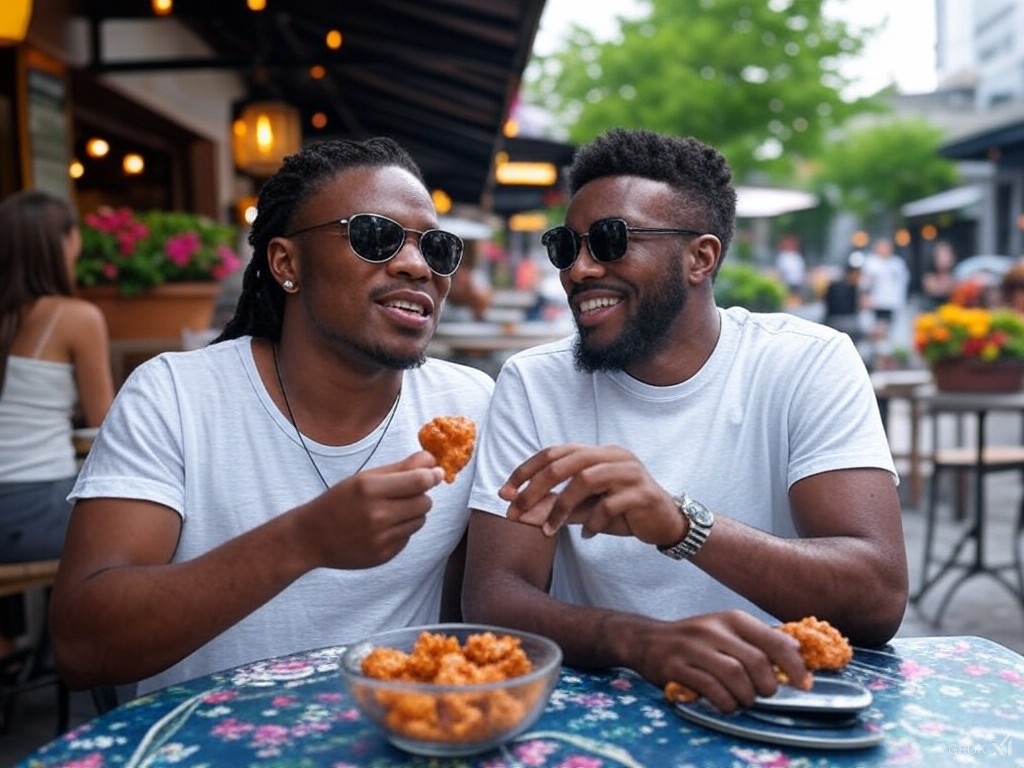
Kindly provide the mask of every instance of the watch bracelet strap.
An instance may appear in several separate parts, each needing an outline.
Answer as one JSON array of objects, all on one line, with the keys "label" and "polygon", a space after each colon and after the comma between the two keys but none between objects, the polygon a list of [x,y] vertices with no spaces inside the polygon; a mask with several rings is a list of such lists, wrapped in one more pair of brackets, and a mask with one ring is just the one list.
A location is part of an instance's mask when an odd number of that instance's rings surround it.
[{"label": "watch bracelet strap", "polygon": [[693,520],[686,510],[686,506],[693,501],[689,495],[684,492],[673,498],[681,515],[687,520],[687,532],[679,542],[665,547],[657,546],[658,551],[669,556],[679,558],[677,553],[681,553],[688,558],[696,554],[702,547],[709,537],[710,529],[702,526],[695,525]]}]

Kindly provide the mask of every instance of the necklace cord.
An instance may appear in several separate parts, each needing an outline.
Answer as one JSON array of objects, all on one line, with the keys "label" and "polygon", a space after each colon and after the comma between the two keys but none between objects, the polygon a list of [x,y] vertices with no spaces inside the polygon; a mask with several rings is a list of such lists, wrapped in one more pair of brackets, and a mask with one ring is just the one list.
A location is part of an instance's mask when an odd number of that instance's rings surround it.
[{"label": "necklace cord", "polygon": [[[299,441],[311,464],[326,490],[330,487],[314,459],[297,424],[283,382],[278,362],[277,345],[272,343],[272,356],[277,380],[287,412],[290,421],[295,430]],[[353,474],[356,474],[364,469],[379,447],[387,433],[397,411],[401,395],[401,387],[390,410],[383,432],[370,453],[363,461]]]}]

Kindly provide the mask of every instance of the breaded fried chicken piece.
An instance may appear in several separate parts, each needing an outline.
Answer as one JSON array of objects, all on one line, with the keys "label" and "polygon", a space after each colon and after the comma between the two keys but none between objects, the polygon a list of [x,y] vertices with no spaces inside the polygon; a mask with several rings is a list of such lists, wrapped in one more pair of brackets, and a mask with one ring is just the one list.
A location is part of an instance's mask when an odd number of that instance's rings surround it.
[{"label": "breaded fried chicken piece", "polygon": [[[838,670],[846,666],[852,658],[853,650],[847,638],[828,622],[810,615],[799,621],[785,623],[778,626],[779,630],[793,637],[800,643],[799,652],[808,670]],[[666,684],[663,693],[668,702],[688,703],[696,701],[697,693],[677,682],[671,681]],[[776,679],[783,684],[792,685],[787,675],[780,669],[775,668]]]},{"label": "breaded fried chicken piece", "polygon": [[474,448],[476,431],[475,422],[465,416],[439,416],[424,425],[418,433],[420,445],[435,457],[445,474],[445,481],[450,484],[454,482],[457,474],[469,462]]},{"label": "breaded fried chicken piece", "polygon": [[800,653],[808,669],[812,671],[819,670],[837,670],[846,666],[852,658],[853,650],[847,638],[828,622],[810,616],[796,622],[788,622],[780,625],[779,629],[800,642]]}]

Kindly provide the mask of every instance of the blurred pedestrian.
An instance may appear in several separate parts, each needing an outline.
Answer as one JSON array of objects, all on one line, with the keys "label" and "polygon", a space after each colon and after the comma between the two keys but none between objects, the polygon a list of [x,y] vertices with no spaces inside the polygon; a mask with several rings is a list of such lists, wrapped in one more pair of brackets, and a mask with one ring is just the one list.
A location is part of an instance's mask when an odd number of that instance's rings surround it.
[{"label": "blurred pedestrian", "polygon": [[907,303],[910,274],[905,262],[895,251],[891,239],[883,237],[875,241],[872,253],[865,258],[862,273],[862,286],[867,304],[873,315],[871,365],[877,368],[890,368],[894,365],[892,331],[893,323],[898,313],[904,309]]},{"label": "blurred pedestrian", "polygon": [[806,267],[805,260],[800,250],[800,244],[798,238],[793,235],[784,235],[779,242],[779,249],[776,259],[776,268],[780,278],[787,288],[788,294],[788,304],[793,307],[802,304],[806,275]]},{"label": "blurred pedestrian", "polygon": [[933,250],[931,268],[922,277],[922,289],[928,304],[927,308],[932,309],[942,304],[949,303],[956,285],[956,280],[953,271],[956,261],[955,251],[949,241],[937,241]]},{"label": "blurred pedestrian", "polygon": [[824,324],[848,334],[855,343],[859,343],[864,335],[864,328],[861,319],[861,311],[863,303],[861,288],[861,274],[865,256],[860,251],[855,251],[848,258],[841,276],[829,283],[824,296]]},{"label": "blurred pedestrian", "polygon": [[[74,267],[82,243],[73,208],[64,200],[40,191],[22,191],[0,202],[0,369],[0,562],[11,563],[60,558],[71,507],[66,498],[75,480],[77,465],[72,439],[73,421],[76,415],[85,426],[99,427],[114,397],[107,330],[103,316],[95,305],[73,297]],[[0,600],[0,656],[14,651],[17,637],[26,632],[21,595]]]}]

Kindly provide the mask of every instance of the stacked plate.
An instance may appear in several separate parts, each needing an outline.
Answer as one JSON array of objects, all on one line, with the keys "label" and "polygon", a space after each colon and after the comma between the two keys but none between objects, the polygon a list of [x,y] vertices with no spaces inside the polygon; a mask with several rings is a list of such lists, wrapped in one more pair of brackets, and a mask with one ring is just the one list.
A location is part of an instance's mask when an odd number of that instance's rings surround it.
[{"label": "stacked plate", "polygon": [[773,697],[759,697],[752,707],[729,714],[723,714],[702,699],[689,704],[675,704],[678,713],[686,719],[717,731],[764,742],[818,749],[857,749],[878,745],[884,737],[876,723],[869,723],[862,715],[870,708],[873,698],[871,692],[859,683],[836,676],[814,675],[812,689],[805,691],[782,685]]}]

